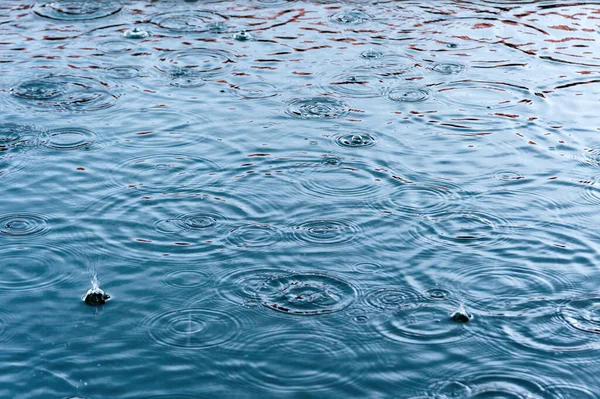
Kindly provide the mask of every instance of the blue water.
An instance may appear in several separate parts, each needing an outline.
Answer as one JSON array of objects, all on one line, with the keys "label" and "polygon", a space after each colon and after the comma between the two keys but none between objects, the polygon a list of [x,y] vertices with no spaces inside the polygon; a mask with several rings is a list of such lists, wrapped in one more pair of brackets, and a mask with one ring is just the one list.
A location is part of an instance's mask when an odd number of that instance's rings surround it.
[{"label": "blue water", "polygon": [[[600,3],[522,0],[418,1],[60,1],[5,1],[0,2],[0,392],[0,398],[560,398],[599,398],[600,376],[600,212],[600,46]],[[88,306],[81,297],[97,285],[111,297],[103,306]]]}]

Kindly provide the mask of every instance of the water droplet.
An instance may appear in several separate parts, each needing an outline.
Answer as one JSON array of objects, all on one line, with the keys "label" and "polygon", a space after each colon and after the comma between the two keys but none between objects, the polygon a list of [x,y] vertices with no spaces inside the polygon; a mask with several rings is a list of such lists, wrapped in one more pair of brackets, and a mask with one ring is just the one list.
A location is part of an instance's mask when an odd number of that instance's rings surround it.
[{"label": "water droplet", "polygon": [[367,133],[353,133],[345,135],[339,136],[335,140],[340,145],[344,147],[370,147],[375,145],[377,140],[371,135]]},{"label": "water droplet", "polygon": [[145,39],[149,37],[150,37],[150,32],[141,28],[135,27],[134,28],[124,31],[123,36],[128,39],[133,39],[138,40]]},{"label": "water droplet", "polygon": [[238,41],[247,41],[254,40],[254,37],[248,32],[244,30],[243,30],[239,32],[236,32],[233,36],[234,39]]}]

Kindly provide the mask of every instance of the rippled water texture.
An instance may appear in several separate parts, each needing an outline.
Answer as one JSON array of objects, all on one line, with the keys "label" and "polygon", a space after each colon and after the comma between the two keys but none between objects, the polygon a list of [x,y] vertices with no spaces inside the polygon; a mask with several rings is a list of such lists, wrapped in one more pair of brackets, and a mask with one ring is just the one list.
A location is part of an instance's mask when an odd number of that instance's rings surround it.
[{"label": "rippled water texture", "polygon": [[555,0],[343,0],[138,0],[7,0],[0,2],[0,156],[0,398],[370,398],[553,398],[599,398],[600,374],[600,211],[600,4],[596,1],[562,2]]}]

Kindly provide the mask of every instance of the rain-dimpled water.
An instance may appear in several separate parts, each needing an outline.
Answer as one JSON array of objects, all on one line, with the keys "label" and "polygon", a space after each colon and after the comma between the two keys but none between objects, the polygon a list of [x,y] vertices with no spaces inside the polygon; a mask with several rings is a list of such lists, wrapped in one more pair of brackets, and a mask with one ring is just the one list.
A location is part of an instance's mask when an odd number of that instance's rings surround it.
[{"label": "rain-dimpled water", "polygon": [[600,42],[600,5],[597,1],[517,0],[362,1],[298,0],[119,1],[115,0],[1,1],[0,9],[0,398],[176,398],[557,398],[599,398],[600,376]]}]

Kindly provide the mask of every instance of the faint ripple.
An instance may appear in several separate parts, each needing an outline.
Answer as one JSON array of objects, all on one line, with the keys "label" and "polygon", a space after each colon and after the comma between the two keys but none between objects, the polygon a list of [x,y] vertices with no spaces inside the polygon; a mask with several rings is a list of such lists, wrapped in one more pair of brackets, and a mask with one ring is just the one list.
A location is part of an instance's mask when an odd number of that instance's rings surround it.
[{"label": "faint ripple", "polygon": [[11,340],[15,333],[15,329],[13,326],[16,322],[17,317],[13,314],[0,310],[0,343],[5,343]]},{"label": "faint ripple", "polygon": [[144,68],[138,66],[130,65],[126,65],[122,66],[114,66],[106,69],[106,74],[109,78],[116,79],[132,79],[140,77],[140,76]]},{"label": "faint ripple", "polygon": [[277,279],[290,274],[290,270],[282,269],[260,268],[247,268],[242,270],[238,270],[228,274],[222,278],[219,284],[219,292],[225,299],[237,304],[249,307],[255,307],[260,305],[260,294],[262,290],[266,290],[270,280]]},{"label": "faint ripple", "polygon": [[10,89],[10,95],[26,104],[47,110],[81,112],[102,110],[113,106],[118,97],[108,91],[108,84],[88,77],[69,75],[48,75],[38,79],[25,81]]},{"label": "faint ripple", "polygon": [[297,315],[314,315],[330,313],[341,310],[347,307],[356,299],[357,291],[350,283],[333,276],[313,273],[293,273],[268,280],[259,292],[260,298],[264,306],[277,311]]},{"label": "faint ripple", "polygon": [[146,319],[143,323],[153,341],[160,345],[180,349],[202,349],[224,345],[235,340],[242,330],[239,321],[229,314],[220,311],[196,308],[164,312],[153,315]]},{"label": "faint ripple", "polygon": [[159,59],[159,63],[156,67],[158,70],[166,74],[172,86],[185,88],[198,87],[205,84],[205,80],[226,74],[232,69],[235,63],[234,59],[234,55],[224,50],[205,48],[196,48],[184,51],[166,54]]},{"label": "faint ripple", "polygon": [[495,179],[502,182],[512,182],[521,180],[525,179],[525,176],[521,173],[516,171],[506,170],[500,170],[493,173],[492,176]]},{"label": "faint ripple", "polygon": [[365,165],[356,161],[352,162],[348,161],[338,166],[331,166],[316,168],[306,173],[301,182],[302,187],[310,194],[333,199],[334,198],[362,197],[371,195],[376,193],[382,188],[378,181],[378,175],[377,171],[368,169],[368,165]]},{"label": "faint ripple", "polygon": [[366,262],[364,263],[358,263],[354,265],[353,266],[353,271],[360,273],[367,274],[374,273],[378,273],[383,270],[383,266],[377,263],[372,263]]},{"label": "faint ripple", "polygon": [[386,310],[397,309],[404,305],[409,306],[413,305],[416,302],[423,299],[418,293],[408,288],[383,287],[381,288],[376,288],[366,293],[366,303],[373,308]]},{"label": "faint ripple", "polygon": [[493,371],[482,369],[471,375],[463,375],[458,379],[437,383],[433,388],[435,394],[444,397],[477,398],[519,398],[540,399],[547,398],[545,386],[532,375],[524,374],[524,370],[510,371],[503,370],[499,371]]},{"label": "faint ripple", "polygon": [[53,149],[64,150],[89,149],[97,140],[97,134],[94,132],[85,128],[79,127],[73,127],[71,128],[62,128],[50,130],[45,132],[42,139],[42,144],[45,146]]},{"label": "faint ripple", "polygon": [[150,21],[159,27],[172,32],[181,33],[221,33],[227,29],[226,24],[227,18],[211,11],[191,10],[189,11],[175,11],[158,14],[153,16]]},{"label": "faint ripple", "polygon": [[376,331],[384,337],[397,342],[419,344],[430,344],[449,343],[465,339],[473,334],[469,323],[456,323],[450,319],[450,315],[454,309],[452,306],[440,301],[430,302],[411,302],[399,307],[393,314],[373,321]]},{"label": "faint ripple", "polygon": [[452,82],[437,85],[432,85],[437,93],[436,97],[447,102],[448,104],[462,106],[471,109],[482,109],[501,110],[517,106],[521,104],[529,104],[532,100],[532,95],[526,87],[516,85],[507,83],[467,80]]},{"label": "faint ripple", "polygon": [[478,303],[488,310],[502,312],[508,302],[521,301],[532,296],[549,296],[569,292],[578,287],[583,277],[577,280],[577,275],[548,269],[541,267],[529,267],[525,264],[511,263],[502,263],[492,260],[484,260],[475,263],[464,264],[452,274],[454,279],[453,286],[480,299]]},{"label": "faint ripple", "polygon": [[0,246],[0,253],[3,259],[0,271],[0,291],[36,291],[47,290],[67,284],[73,279],[73,274],[66,270],[73,270],[72,259],[73,255],[67,248],[59,248],[49,245],[31,245],[13,244]]},{"label": "faint ripple", "polygon": [[258,82],[251,82],[232,87],[231,92],[242,99],[248,100],[257,99],[263,99],[268,98],[275,97],[280,95],[280,91],[276,86],[269,83],[257,81]]},{"label": "faint ripple", "polygon": [[40,5],[36,5],[33,12],[42,17],[58,20],[74,21],[100,19],[118,13],[122,8],[122,4],[115,0],[96,0],[92,2],[81,0],[57,0]]},{"label": "faint ripple", "polygon": [[117,186],[122,187],[136,188],[149,191],[161,191],[165,189],[171,189],[187,187],[194,188],[203,187],[215,184],[218,180],[215,175],[221,168],[216,162],[207,159],[178,154],[166,155],[150,155],[140,156],[126,160],[118,165],[113,170],[112,177]]},{"label": "faint ripple", "polygon": [[311,220],[299,224],[293,228],[294,238],[307,243],[313,244],[330,245],[332,244],[347,243],[357,238],[360,228],[348,221],[338,220]]},{"label": "faint ripple", "polygon": [[[246,334],[237,346],[241,352],[237,357],[236,367],[227,374],[248,389],[263,392],[267,391],[276,396],[286,395],[292,392],[304,393],[309,386],[312,393],[327,390],[356,381],[360,374],[358,362],[360,355],[330,330],[307,331],[301,328],[270,328],[265,330],[252,331]],[[244,353],[261,353],[261,357],[241,355]]]},{"label": "faint ripple", "polygon": [[374,17],[360,10],[343,10],[330,15],[329,20],[335,23],[343,25],[359,25],[374,19]]},{"label": "faint ripple", "polygon": [[396,186],[394,190],[380,200],[372,204],[372,206],[396,213],[397,212],[410,215],[431,215],[446,211],[450,208],[457,205],[461,199],[459,188],[447,182],[431,183],[427,183],[404,184]]},{"label": "faint ripple", "polygon": [[240,248],[258,248],[269,247],[274,245],[281,241],[282,237],[281,231],[274,226],[258,224],[245,224],[232,229],[227,236],[228,243]]},{"label": "faint ripple", "polygon": [[80,217],[95,233],[89,241],[97,240],[94,246],[103,252],[138,260],[159,259],[164,262],[172,261],[177,262],[190,258],[196,260],[222,248],[224,238],[230,228],[230,219],[244,218],[246,214],[242,206],[233,199],[225,197],[217,197],[213,194],[190,192],[168,193],[141,193],[136,190],[121,190],[108,194],[81,211]]},{"label": "faint ripple", "polygon": [[347,97],[356,98],[373,98],[383,96],[387,91],[391,83],[375,73],[372,69],[360,68],[345,73],[326,76],[322,78],[323,82],[321,89],[326,93],[335,92]]},{"label": "faint ripple", "polygon": [[343,147],[350,147],[354,148],[359,147],[370,147],[375,145],[377,141],[375,137],[368,133],[364,132],[356,132],[348,134],[342,135],[335,138],[336,143]]},{"label": "faint ripple", "polygon": [[129,147],[155,149],[161,149],[199,144],[222,145],[214,139],[221,132],[211,120],[201,112],[189,113],[169,108],[159,108],[153,107],[137,109],[133,112],[128,112],[116,119],[108,121],[105,126],[115,133],[114,140],[119,143]]},{"label": "faint ripple", "polygon": [[170,287],[182,289],[194,289],[205,286],[212,282],[213,278],[208,272],[191,269],[180,269],[182,270],[177,270],[166,273],[161,279],[162,283]]},{"label": "faint ripple", "polygon": [[32,236],[41,235],[49,231],[49,229],[47,218],[41,215],[25,214],[11,214],[9,215],[0,215],[0,235],[15,237]]},{"label": "faint ripple", "polygon": [[344,102],[328,97],[313,97],[315,98],[301,99],[297,99],[288,103],[286,113],[291,116],[303,119],[331,119],[343,117],[350,111],[348,106]]},{"label": "faint ripple", "polygon": [[411,229],[409,232],[414,239],[434,244],[441,244],[445,246],[491,246],[510,239],[510,223],[504,219],[490,214],[479,212],[471,212],[449,211],[431,215],[425,218],[421,218],[415,228]]},{"label": "faint ripple", "polygon": [[423,88],[415,87],[407,87],[405,88],[396,88],[391,90],[388,95],[389,99],[395,102],[404,102],[409,103],[422,102],[428,100],[430,97],[430,93],[427,89]]}]

